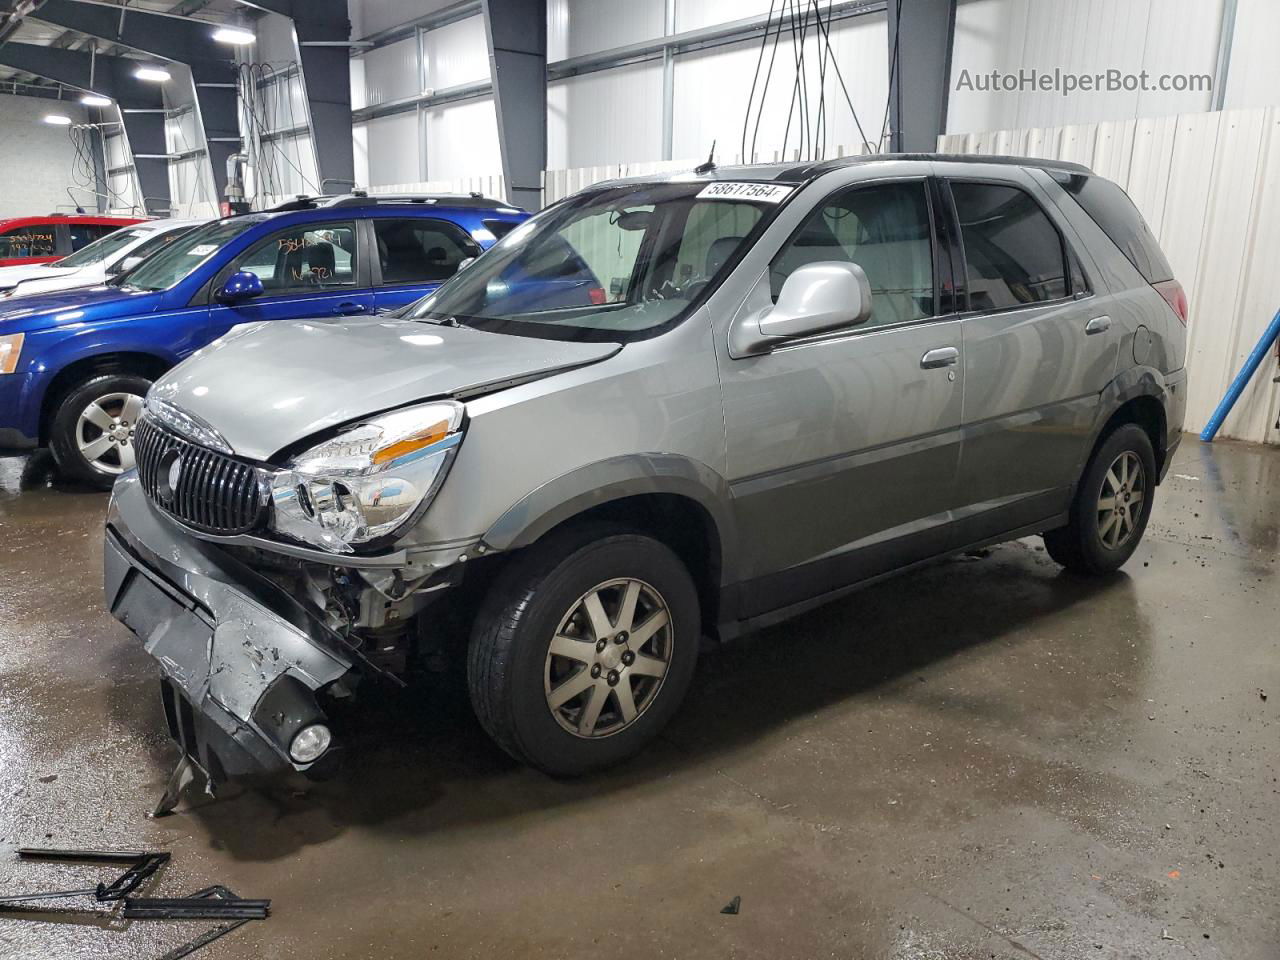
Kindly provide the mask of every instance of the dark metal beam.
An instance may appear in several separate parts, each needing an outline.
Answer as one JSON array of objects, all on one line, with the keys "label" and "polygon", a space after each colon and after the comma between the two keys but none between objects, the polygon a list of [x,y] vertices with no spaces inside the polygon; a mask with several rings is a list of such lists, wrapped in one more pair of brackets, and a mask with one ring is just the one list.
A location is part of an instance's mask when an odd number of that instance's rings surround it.
[{"label": "dark metal beam", "polygon": [[98,54],[95,59],[89,52],[60,49],[10,41],[0,46],[0,65],[37,75],[82,91],[95,93],[112,99],[119,106],[147,212],[162,215],[170,210],[170,197],[164,128],[165,115],[162,95],[158,86],[138,80],[133,74],[138,61]]},{"label": "dark metal beam", "polygon": [[235,84],[236,64],[229,48],[212,40],[214,26],[206,22],[171,14],[164,14],[77,0],[46,0],[34,15],[39,20],[162,59],[187,65],[191,71],[201,123],[208,148],[216,192],[221,195],[225,186],[226,157],[239,150],[239,131]]},{"label": "dark metal beam", "polygon": [[547,55],[546,0],[481,0],[495,97],[500,149],[508,201],[535,210],[541,202],[541,174],[547,163]]},{"label": "dark metal beam", "polygon": [[896,152],[934,152],[937,148],[937,139],[946,129],[957,0],[888,0],[888,43],[890,70],[890,149]]},{"label": "dark metal beam", "polygon": [[299,57],[321,189],[325,193],[343,193],[355,186],[350,85],[350,49],[351,25],[347,15],[347,0],[241,0],[248,6],[289,17],[293,20],[300,49]]}]

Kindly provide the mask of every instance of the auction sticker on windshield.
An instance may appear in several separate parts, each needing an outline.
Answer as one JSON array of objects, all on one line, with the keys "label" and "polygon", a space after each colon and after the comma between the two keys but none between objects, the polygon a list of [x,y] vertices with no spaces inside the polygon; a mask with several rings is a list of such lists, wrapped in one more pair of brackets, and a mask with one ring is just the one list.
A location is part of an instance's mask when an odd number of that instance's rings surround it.
[{"label": "auction sticker on windshield", "polygon": [[731,182],[711,183],[696,195],[696,199],[723,199],[742,200],[771,203],[779,203],[793,191],[794,187],[769,183],[751,182]]},{"label": "auction sticker on windshield", "polygon": [[218,244],[202,244],[192,248],[187,253],[188,256],[206,256],[218,249]]}]

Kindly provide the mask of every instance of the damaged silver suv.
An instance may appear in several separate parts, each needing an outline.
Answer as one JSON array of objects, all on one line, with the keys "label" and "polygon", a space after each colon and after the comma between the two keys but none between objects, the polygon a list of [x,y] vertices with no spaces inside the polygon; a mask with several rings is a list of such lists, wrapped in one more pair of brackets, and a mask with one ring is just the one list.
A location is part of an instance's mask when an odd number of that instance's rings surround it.
[{"label": "damaged silver suv", "polygon": [[1053,559],[1085,574],[1115,571],[1137,547],[1183,424],[1186,302],[1159,248],[1122,190],[1079,166],[1038,161],[907,155],[777,167],[756,166],[598,185],[541,212],[428,297],[393,316],[282,321],[237,327],[156,382],[136,434],[138,467],[117,481],[106,524],[106,602],[158,662],[169,725],[187,755],[214,779],[264,767],[308,770],[326,763],[346,740],[331,701],[415,681],[429,664],[464,661],[474,709],[486,730],[511,755],[551,774],[580,774],[629,758],[660,731],[682,703],[704,636],[719,641],[798,613],[884,575],[975,546],[1040,533]]}]

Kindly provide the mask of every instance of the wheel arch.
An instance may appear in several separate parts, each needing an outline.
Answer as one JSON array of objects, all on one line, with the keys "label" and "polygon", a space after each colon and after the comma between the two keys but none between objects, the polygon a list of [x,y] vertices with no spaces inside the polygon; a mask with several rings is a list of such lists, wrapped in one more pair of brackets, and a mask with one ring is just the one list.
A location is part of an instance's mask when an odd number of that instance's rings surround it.
[{"label": "wheel arch", "polygon": [[482,538],[487,549],[510,552],[531,545],[571,524],[613,521],[651,535],[675,551],[688,568],[698,587],[705,628],[712,629],[719,620],[720,596],[725,586],[737,581],[732,566],[737,555],[733,524],[728,512],[729,488],[724,478],[703,463],[676,455],[651,454],[616,458],[584,466],[544,484],[504,512]]},{"label": "wheel arch", "polygon": [[1150,438],[1155,456],[1158,478],[1163,478],[1170,450],[1167,413],[1168,391],[1162,375],[1153,368],[1138,367],[1125,371],[1104,391],[1102,409],[1091,438],[1085,464],[1105,438],[1120,425],[1132,423],[1143,428]]},{"label": "wheel arch", "polygon": [[43,446],[48,444],[50,428],[59,403],[78,384],[91,377],[108,373],[131,373],[154,380],[174,365],[173,361],[159,354],[142,350],[120,350],[82,356],[67,362],[48,381],[40,398],[39,443]]}]

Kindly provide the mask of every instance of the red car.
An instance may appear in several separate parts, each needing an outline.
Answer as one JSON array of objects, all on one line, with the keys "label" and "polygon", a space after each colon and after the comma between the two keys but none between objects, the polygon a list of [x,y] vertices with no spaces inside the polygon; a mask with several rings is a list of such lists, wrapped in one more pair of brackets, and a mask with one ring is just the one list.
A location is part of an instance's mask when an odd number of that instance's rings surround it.
[{"label": "red car", "polygon": [[139,222],[144,218],[118,217],[111,216],[51,214],[43,217],[27,217],[0,219],[0,267],[51,262],[66,256],[95,240],[120,228]]}]

